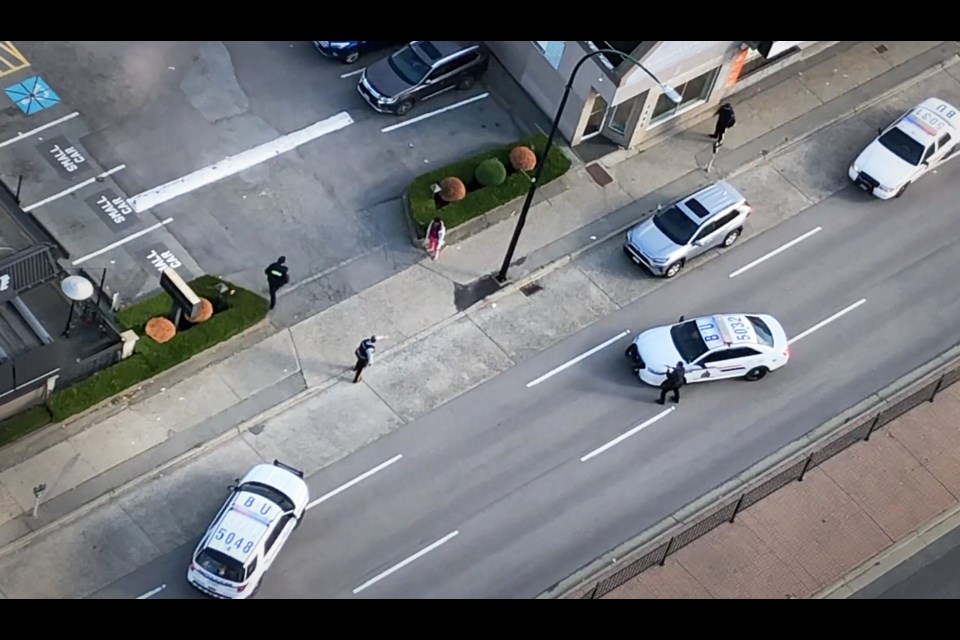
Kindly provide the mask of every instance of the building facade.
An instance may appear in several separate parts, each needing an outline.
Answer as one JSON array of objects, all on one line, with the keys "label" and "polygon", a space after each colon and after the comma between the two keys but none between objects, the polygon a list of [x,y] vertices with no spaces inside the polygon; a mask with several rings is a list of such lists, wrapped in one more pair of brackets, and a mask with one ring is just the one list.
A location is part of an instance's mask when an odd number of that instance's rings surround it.
[{"label": "building facade", "polygon": [[[490,50],[544,112],[553,117],[574,66],[587,54],[597,52],[583,64],[575,79],[558,130],[572,147],[595,138],[624,149],[639,147],[685,127],[689,122],[716,108],[723,99],[744,89],[786,66],[820,52],[838,42],[794,41],[487,41]],[[638,61],[664,83],[674,88],[683,99],[678,105],[664,95],[657,82],[625,56],[614,53],[598,53],[602,49],[613,49]]]}]

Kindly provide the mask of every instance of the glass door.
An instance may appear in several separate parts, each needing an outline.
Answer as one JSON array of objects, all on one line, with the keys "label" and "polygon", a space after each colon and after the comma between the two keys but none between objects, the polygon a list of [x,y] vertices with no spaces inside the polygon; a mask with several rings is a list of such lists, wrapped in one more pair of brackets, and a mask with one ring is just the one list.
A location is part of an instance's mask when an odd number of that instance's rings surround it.
[{"label": "glass door", "polygon": [[585,126],[583,135],[581,139],[585,140],[595,136],[601,132],[605,118],[609,109],[609,105],[605,99],[600,94],[595,94],[593,103]]}]

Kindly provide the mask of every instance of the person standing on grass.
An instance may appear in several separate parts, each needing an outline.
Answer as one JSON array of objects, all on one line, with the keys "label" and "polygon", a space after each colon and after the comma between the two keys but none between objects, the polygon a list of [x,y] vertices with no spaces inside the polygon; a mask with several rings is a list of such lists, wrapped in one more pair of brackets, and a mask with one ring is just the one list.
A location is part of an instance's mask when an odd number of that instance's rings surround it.
[{"label": "person standing on grass", "polygon": [[429,226],[427,232],[427,250],[433,260],[438,260],[442,248],[446,232],[444,223],[440,217],[435,217]]}]

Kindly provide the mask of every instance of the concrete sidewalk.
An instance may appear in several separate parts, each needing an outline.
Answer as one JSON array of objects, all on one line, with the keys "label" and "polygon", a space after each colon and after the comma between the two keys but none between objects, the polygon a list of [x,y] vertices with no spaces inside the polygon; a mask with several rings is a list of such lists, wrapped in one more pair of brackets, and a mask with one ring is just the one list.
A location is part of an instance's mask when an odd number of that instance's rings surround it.
[{"label": "concrete sidewalk", "polygon": [[[708,122],[620,163],[607,162],[615,182],[601,189],[577,166],[553,195],[533,208],[512,275],[516,281],[539,277],[543,290],[531,298],[510,286],[466,312],[478,279],[497,268],[515,222],[512,218],[448,249],[438,263],[426,260],[317,315],[298,322],[284,316],[282,297],[273,324],[165,375],[143,389],[69,423],[54,426],[0,451],[0,544],[26,544],[31,534],[84,506],[97,504],[145,475],[239,435],[263,458],[282,457],[310,474],[489,379],[536,350],[543,349],[663,283],[641,275],[619,255],[619,234],[657,205],[722,175],[733,175],[761,214],[752,216],[745,240],[847,186],[846,164],[879,127],[929,94],[960,102],[960,87],[953,67],[939,70],[939,63],[957,61],[957,43],[894,42],[881,55],[872,43],[862,43],[791,75],[773,87],[737,102],[738,124],[730,133],[711,177],[698,168],[709,160]],[[374,332],[391,336],[362,385],[350,385],[347,378],[356,341]],[[33,487],[44,482],[48,487],[38,518],[32,519]],[[545,275],[549,271],[582,254],[573,267]],[[551,313],[564,300],[564,316]]]},{"label": "concrete sidewalk", "polygon": [[934,403],[924,403],[891,423],[868,442],[857,443],[809,472],[802,482],[793,482],[743,512],[733,524],[724,524],[670,556],[663,567],[654,567],[604,597],[615,599],[745,599],[844,598],[887,571],[923,545],[957,524],[960,490],[960,383],[939,394]]}]

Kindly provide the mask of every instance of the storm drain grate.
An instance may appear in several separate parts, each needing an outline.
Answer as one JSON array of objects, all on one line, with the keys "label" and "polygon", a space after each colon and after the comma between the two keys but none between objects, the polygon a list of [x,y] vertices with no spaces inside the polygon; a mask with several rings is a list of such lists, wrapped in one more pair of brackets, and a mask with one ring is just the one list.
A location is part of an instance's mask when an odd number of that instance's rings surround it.
[{"label": "storm drain grate", "polygon": [[888,48],[885,44],[881,44],[877,46],[876,45],[875,49],[877,53],[882,54],[888,52]]},{"label": "storm drain grate", "polygon": [[519,289],[525,296],[529,297],[543,290],[543,286],[535,282],[524,286]]}]

